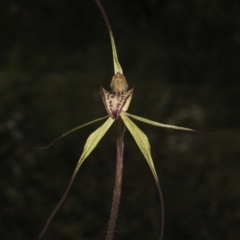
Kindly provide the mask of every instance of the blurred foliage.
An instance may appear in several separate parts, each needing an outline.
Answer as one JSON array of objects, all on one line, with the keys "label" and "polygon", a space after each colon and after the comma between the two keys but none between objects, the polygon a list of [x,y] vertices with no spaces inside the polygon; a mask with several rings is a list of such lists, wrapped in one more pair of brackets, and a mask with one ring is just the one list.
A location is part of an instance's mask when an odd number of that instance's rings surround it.
[{"label": "blurred foliage", "polygon": [[[166,226],[164,239],[204,240],[229,240],[240,239],[240,193],[239,189],[240,179],[239,149],[240,136],[239,87],[240,67],[240,4],[238,0],[227,1],[223,0],[193,1],[164,0],[114,1],[102,0],[113,28],[120,61],[130,87],[136,86],[129,112],[160,122],[184,126],[204,131],[223,131],[214,135],[204,135],[159,129],[141,123],[137,123],[148,136],[152,147],[152,153],[163,190],[166,208]],[[12,0],[0,2],[1,55],[0,60],[0,120],[1,196],[0,239],[36,239],[49,215],[65,189],[82,150],[86,138],[101,122],[82,129],[61,141],[47,150],[35,150],[32,146],[44,146],[67,130],[106,114],[99,93],[99,85],[109,86],[113,71],[110,41],[104,22],[94,1],[52,0]],[[43,239],[104,239],[111,205],[115,167],[115,134],[113,126],[82,167],[66,201],[54,219]],[[159,202],[153,178],[144,159],[130,135],[126,131],[125,146],[125,159],[122,196],[115,239],[156,239],[159,233]]]}]

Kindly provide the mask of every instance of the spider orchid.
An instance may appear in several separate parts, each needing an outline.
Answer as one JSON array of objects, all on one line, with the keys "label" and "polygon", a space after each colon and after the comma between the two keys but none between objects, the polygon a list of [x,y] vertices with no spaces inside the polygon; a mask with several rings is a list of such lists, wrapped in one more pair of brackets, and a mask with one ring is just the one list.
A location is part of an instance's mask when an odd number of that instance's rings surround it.
[{"label": "spider orchid", "polygon": [[105,108],[108,114],[107,116],[94,120],[70,130],[64,134],[47,146],[42,148],[49,147],[62,138],[75,131],[86,126],[102,120],[107,119],[101,126],[91,133],[86,142],[82,153],[73,173],[70,181],[64,193],[59,202],[49,217],[39,237],[40,238],[43,236],[53,218],[63,203],[72,185],[78,171],[85,160],[94,149],[110,127],[115,121],[117,128],[118,136],[120,136],[117,142],[117,169],[115,183],[115,189],[114,194],[117,192],[118,196],[114,196],[107,236],[107,240],[112,239],[117,215],[117,211],[119,203],[120,193],[123,150],[123,134],[126,127],[132,135],[146,160],[150,168],[156,183],[160,198],[161,212],[161,217],[160,240],[162,239],[164,226],[164,206],[162,193],[157,173],[155,169],[150,150],[150,145],[147,137],[130,118],[159,127],[179,130],[196,132],[195,130],[188,128],[165,124],[160,123],[138,116],[128,113],[127,111],[131,101],[133,93],[133,89],[128,90],[128,85],[122,69],[118,59],[112,30],[106,14],[99,0],[95,0],[103,16],[109,31],[113,55],[114,71],[114,75],[112,78],[110,85],[111,89],[110,93],[101,86],[100,91]]}]

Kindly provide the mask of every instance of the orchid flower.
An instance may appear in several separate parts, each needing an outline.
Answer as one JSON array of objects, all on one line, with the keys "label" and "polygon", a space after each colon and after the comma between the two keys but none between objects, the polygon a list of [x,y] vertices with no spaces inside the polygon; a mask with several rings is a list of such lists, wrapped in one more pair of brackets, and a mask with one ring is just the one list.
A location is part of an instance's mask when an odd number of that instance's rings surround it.
[{"label": "orchid flower", "polygon": [[133,95],[133,89],[128,90],[128,85],[122,69],[118,59],[112,30],[106,14],[99,0],[96,0],[97,3],[103,16],[109,31],[113,55],[114,71],[110,86],[111,90],[110,92],[101,87],[100,91],[105,108],[108,114],[107,116],[88,122],[69,131],[44,148],[46,148],[65,136],[77,130],[86,126],[102,120],[107,119],[101,126],[91,133],[86,142],[84,148],[73,173],[70,181],[64,193],[59,202],[49,217],[39,237],[40,239],[45,232],[53,218],[63,203],[81,166],[85,160],[94,149],[105,134],[115,121],[118,133],[117,148],[117,166],[114,195],[112,208],[107,235],[107,240],[111,240],[113,237],[114,230],[117,214],[121,189],[121,177],[123,153],[123,135],[126,127],[133,137],[147,162],[150,168],[156,183],[160,198],[161,208],[161,225],[160,238],[162,240],[164,224],[164,208],[162,192],[151,154],[148,138],[130,118],[158,127],[195,132],[195,130],[188,128],[165,124],[160,123],[138,116],[131,114],[127,112]]}]

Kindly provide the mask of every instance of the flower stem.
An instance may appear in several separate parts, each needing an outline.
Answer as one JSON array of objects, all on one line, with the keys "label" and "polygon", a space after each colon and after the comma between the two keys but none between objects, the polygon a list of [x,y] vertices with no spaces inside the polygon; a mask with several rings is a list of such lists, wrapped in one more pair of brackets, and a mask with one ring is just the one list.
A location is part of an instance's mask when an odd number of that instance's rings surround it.
[{"label": "flower stem", "polygon": [[109,223],[108,224],[108,229],[107,233],[106,240],[111,240],[113,239],[114,231],[116,223],[119,205],[120,203],[121,188],[122,180],[123,158],[124,148],[124,135],[125,127],[121,118],[119,118],[115,121],[116,123],[117,139],[117,143],[116,164],[116,169],[115,182],[113,198]]}]

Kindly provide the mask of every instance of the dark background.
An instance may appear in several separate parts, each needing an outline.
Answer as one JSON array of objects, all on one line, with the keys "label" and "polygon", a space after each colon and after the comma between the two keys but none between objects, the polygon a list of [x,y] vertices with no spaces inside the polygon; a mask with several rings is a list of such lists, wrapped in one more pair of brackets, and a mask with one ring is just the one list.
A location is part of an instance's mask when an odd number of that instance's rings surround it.
[{"label": "dark background", "polygon": [[[114,32],[119,58],[130,87],[136,86],[129,112],[160,122],[188,127],[207,132],[223,131],[213,135],[204,135],[163,129],[134,121],[149,137],[153,157],[164,194],[166,215],[165,240],[231,240],[240,239],[240,164],[239,105],[240,83],[240,2],[223,0],[138,0],[102,0]],[[71,128],[106,115],[99,92],[101,84],[108,90],[113,73],[113,67],[110,42],[108,32],[96,3],[92,0],[78,1],[56,0],[24,0],[20,1],[2,0],[0,6],[0,128],[1,191],[0,239],[21,240],[36,239],[51,212],[65,190],[89,134],[103,123],[96,123],[70,135],[47,150],[35,150],[32,146],[43,146]],[[64,204],[52,222],[43,239],[59,240],[66,239],[88,240],[105,239],[112,198],[115,169],[115,130],[113,126],[84,163]],[[125,134],[125,152],[122,194],[115,239],[157,239],[160,225],[160,208],[156,187],[150,170],[129,132]]]}]

